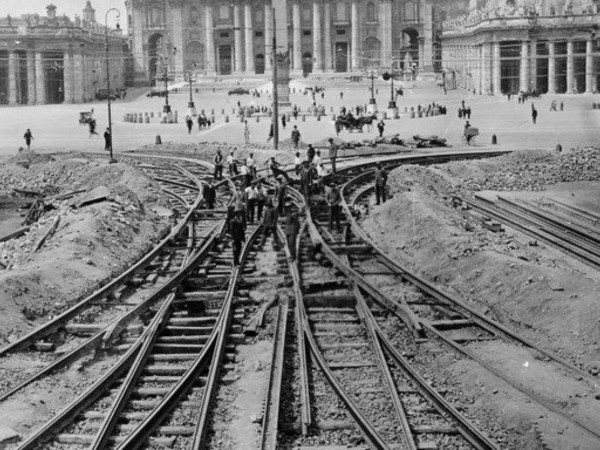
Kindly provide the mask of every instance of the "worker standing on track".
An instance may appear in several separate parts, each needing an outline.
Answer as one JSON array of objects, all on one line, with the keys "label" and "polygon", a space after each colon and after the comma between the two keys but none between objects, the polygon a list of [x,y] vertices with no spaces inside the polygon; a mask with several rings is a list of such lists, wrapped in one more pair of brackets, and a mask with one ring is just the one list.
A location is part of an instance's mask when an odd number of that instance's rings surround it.
[{"label": "worker standing on track", "polygon": [[278,183],[276,187],[277,209],[278,214],[284,217],[286,213],[285,206],[285,201],[287,193],[287,186],[284,180],[280,177],[278,180]]},{"label": "worker standing on track", "polygon": [[214,158],[214,173],[213,178],[216,180],[222,180],[223,176],[223,157],[220,149],[218,149],[216,154]]},{"label": "worker standing on track", "polygon": [[271,199],[267,199],[267,207],[264,215],[263,224],[263,234],[261,244],[262,247],[265,243],[267,238],[271,233],[273,236],[273,245],[276,250],[278,246],[277,225],[277,220],[278,218],[277,211]]},{"label": "worker standing on track", "polygon": [[245,194],[247,201],[247,208],[246,217],[249,223],[252,224],[254,223],[255,211],[257,197],[256,182],[252,182],[252,183],[248,185],[245,189]]},{"label": "worker standing on track", "polygon": [[256,220],[259,221],[262,219],[263,208],[264,208],[267,197],[266,191],[262,184],[262,180],[257,180],[256,183]]},{"label": "worker standing on track", "polygon": [[233,261],[233,266],[240,266],[240,257],[243,243],[245,240],[245,229],[243,216],[244,212],[243,210],[239,211],[236,211],[230,225],[230,230],[232,239]]},{"label": "worker standing on track", "polygon": [[329,156],[331,164],[331,173],[335,175],[336,171],[336,162],[338,150],[338,146],[334,143],[334,139],[333,138],[329,138]]},{"label": "worker standing on track", "polygon": [[336,228],[337,232],[341,232],[340,217],[340,212],[341,208],[340,204],[342,199],[341,200],[341,195],[337,186],[334,182],[326,196],[326,200],[329,207],[329,229],[333,232],[333,223],[336,222]]},{"label": "worker standing on track", "polygon": [[375,172],[375,187],[376,201],[376,205],[380,205],[380,202],[385,203],[386,199],[386,191],[387,177],[387,173],[380,163],[377,163],[377,168]]},{"label": "worker standing on track", "polygon": [[287,219],[285,228],[286,238],[290,253],[290,257],[291,261],[296,261],[296,243],[300,228],[300,224],[297,212],[291,213]]},{"label": "worker standing on track", "polygon": [[307,160],[310,165],[312,163],[316,153],[314,148],[310,143],[307,150]]},{"label": "worker standing on track", "polygon": [[203,198],[206,203],[207,209],[214,209],[215,205],[216,197],[216,192],[215,188],[212,183],[212,180],[208,180],[207,183],[203,187]]},{"label": "worker standing on track", "polygon": [[237,175],[237,170],[236,161],[234,155],[234,150],[230,150],[230,154],[227,158],[228,169],[229,177],[231,178]]}]

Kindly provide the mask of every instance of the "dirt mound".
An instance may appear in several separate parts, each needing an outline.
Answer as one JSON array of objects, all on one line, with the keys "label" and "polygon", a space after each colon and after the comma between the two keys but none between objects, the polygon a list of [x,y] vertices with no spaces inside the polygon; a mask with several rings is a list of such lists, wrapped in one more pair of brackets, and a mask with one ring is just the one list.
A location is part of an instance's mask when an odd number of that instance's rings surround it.
[{"label": "dirt mound", "polygon": [[[168,231],[169,218],[155,211],[163,212],[169,205],[162,196],[158,186],[135,168],[124,164],[107,164],[84,158],[61,157],[45,163],[38,161],[25,168],[15,163],[0,166],[0,188],[10,192],[14,188],[26,188],[43,192],[51,185],[61,193],[85,189],[85,192],[68,199],[47,201],[51,208],[42,218],[32,225],[30,231],[21,237],[0,243],[0,259],[6,270],[0,270],[0,307],[3,313],[0,318],[1,337],[12,339],[25,333],[39,317],[47,320],[93,290],[103,280],[121,271],[136,260]],[[78,206],[93,189],[105,191],[107,199],[85,206]],[[58,218],[58,228],[36,252],[41,239]]]}]

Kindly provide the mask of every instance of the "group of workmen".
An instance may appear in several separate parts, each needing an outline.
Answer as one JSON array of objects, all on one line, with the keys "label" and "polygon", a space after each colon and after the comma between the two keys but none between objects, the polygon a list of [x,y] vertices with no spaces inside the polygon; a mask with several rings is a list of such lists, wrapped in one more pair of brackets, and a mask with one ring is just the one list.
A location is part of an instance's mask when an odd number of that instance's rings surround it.
[{"label": "group of workmen", "polygon": [[[234,201],[228,206],[226,226],[232,241],[233,259],[234,266],[239,266],[247,225],[262,222],[262,246],[270,235],[272,236],[274,248],[278,250],[279,244],[277,229],[278,217],[284,217],[284,229],[291,260],[295,261],[297,257],[297,239],[300,229],[299,214],[286,204],[288,186],[292,181],[287,171],[283,169],[273,156],[265,163],[277,182],[274,191],[274,195],[270,196],[263,179],[258,177],[253,152],[241,165],[235,158],[233,150],[225,161],[221,150],[217,150],[214,160],[214,181],[223,180],[223,167],[226,163],[229,177],[242,176],[242,187],[236,191]],[[299,177],[306,202],[310,203],[311,196],[314,192],[313,180],[310,175],[316,169],[319,179],[317,185],[318,191],[325,190],[325,200],[329,209],[329,230],[341,232],[341,209],[342,197],[336,182],[331,182],[328,189],[325,189],[324,178],[327,174],[319,173],[323,167],[320,152],[310,145],[304,161],[298,152],[294,161],[295,171]],[[387,173],[378,163],[375,175],[375,189],[377,205],[386,200]],[[208,180],[203,189],[203,197],[207,209],[214,209],[216,202],[216,190],[212,180]],[[329,154],[332,174],[336,174],[336,162],[338,148],[333,139],[329,139]]]}]

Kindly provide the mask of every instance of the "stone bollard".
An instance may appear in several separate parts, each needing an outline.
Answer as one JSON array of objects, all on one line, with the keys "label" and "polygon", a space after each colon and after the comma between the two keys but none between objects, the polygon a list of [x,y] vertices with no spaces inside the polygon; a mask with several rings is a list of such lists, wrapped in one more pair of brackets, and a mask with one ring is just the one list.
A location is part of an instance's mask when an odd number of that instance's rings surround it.
[{"label": "stone bollard", "polygon": [[139,114],[138,119],[138,123],[143,123],[143,118],[142,114]]},{"label": "stone bollard", "polygon": [[150,112],[150,117],[153,118],[154,118],[154,112]]},{"label": "stone bollard", "polygon": [[291,115],[288,113],[286,116],[286,121],[289,123],[291,120]]},{"label": "stone bollard", "polygon": [[494,145],[498,144],[497,143],[497,137],[494,133],[492,136],[492,141],[490,142]]},{"label": "stone bollard", "polygon": [[561,144],[557,144],[556,147],[556,151],[560,153],[562,152],[562,146]]},{"label": "stone bollard", "polygon": [[211,124],[214,124],[216,120],[214,115],[212,115],[211,118]]},{"label": "stone bollard", "polygon": [[416,111],[412,110],[410,115],[411,119],[414,119],[415,117],[415,112]]},{"label": "stone bollard", "polygon": [[225,116],[224,121],[225,123],[229,123],[229,116]]},{"label": "stone bollard", "polygon": [[408,112],[408,107],[405,106],[404,111],[405,113]]},{"label": "stone bollard", "polygon": [[259,123],[260,121],[260,116],[258,115],[256,115],[256,122]]},{"label": "stone bollard", "polygon": [[157,114],[157,117],[160,118],[162,117],[162,113],[160,110]]},{"label": "stone bollard", "polygon": [[223,108],[221,112],[222,115],[225,115],[225,109]]},{"label": "stone bollard", "polygon": [[336,121],[336,116],[337,115],[333,114],[332,119],[334,121]]},{"label": "stone bollard", "polygon": [[151,117],[147,116],[145,118],[145,123],[149,124],[150,122],[150,118]]},{"label": "stone bollard", "polygon": [[306,122],[306,115],[302,115],[302,121],[305,122]]},{"label": "stone bollard", "polygon": [[211,110],[211,116],[214,116],[215,112],[214,108],[212,109]]},{"label": "stone bollard", "polygon": [[200,113],[202,115],[206,114],[205,113],[205,111],[203,108]]},{"label": "stone bollard", "polygon": [[317,115],[316,118],[317,116],[317,121],[321,121],[321,114],[317,114]]},{"label": "stone bollard", "polygon": [[161,118],[160,123],[162,124],[166,124],[167,122],[167,116],[165,115],[164,114]]},{"label": "stone bollard", "polygon": [[155,140],[155,145],[161,145],[162,143],[161,137],[160,135],[156,135]]}]

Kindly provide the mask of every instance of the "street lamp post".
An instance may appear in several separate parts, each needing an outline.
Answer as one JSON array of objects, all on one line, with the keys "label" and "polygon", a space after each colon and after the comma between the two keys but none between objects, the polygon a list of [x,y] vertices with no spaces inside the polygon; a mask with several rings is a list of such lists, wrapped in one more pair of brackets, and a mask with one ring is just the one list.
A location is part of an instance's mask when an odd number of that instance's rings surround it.
[{"label": "street lamp post", "polygon": [[[113,156],[113,143],[112,122],[111,99],[110,76],[109,53],[108,25],[108,14],[112,11],[117,12],[117,19],[121,18],[120,17],[120,11],[115,8],[110,8],[105,15],[105,48],[106,70],[107,93],[108,115],[108,130],[110,138],[109,152],[109,162],[116,162]],[[119,24],[117,24],[117,29],[119,29]]]},{"label": "street lamp post", "polygon": [[378,78],[379,74],[375,69],[371,69],[366,71],[367,76],[371,81],[370,92],[371,90],[371,98],[370,98],[367,110],[369,114],[375,114],[377,111],[377,105],[375,97],[375,91],[374,82],[376,78]]},{"label": "street lamp post", "polygon": [[272,97],[273,101],[273,112],[272,123],[273,131],[274,149],[278,151],[279,141],[279,126],[278,117],[279,113],[278,96],[277,84],[278,84],[277,50],[276,27],[276,12],[273,6],[272,13],[272,27],[273,31],[272,46],[272,75],[273,93]]}]

